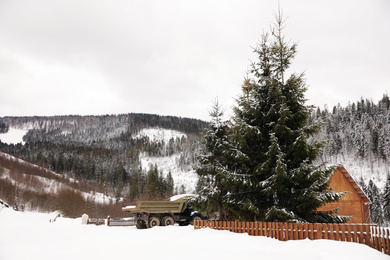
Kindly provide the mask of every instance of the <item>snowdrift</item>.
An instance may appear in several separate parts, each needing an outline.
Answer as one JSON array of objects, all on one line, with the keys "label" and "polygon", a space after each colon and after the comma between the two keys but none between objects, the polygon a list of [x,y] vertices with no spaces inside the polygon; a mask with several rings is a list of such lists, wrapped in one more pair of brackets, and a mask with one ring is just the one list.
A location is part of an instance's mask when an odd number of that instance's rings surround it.
[{"label": "snowdrift", "polygon": [[69,219],[58,217],[55,222],[50,221],[59,214],[28,213],[16,212],[11,209],[0,206],[0,259],[4,260],[19,259],[17,260],[38,259],[42,260],[51,259],[61,260],[76,259],[120,259],[124,258],[163,259],[197,260],[202,259],[283,259],[296,260],[308,259],[325,260],[343,260],[347,259],[362,260],[372,259],[379,260],[389,259],[389,257],[367,246],[359,244],[324,240],[306,240],[282,242],[274,239],[263,237],[252,237],[245,234],[237,234],[226,231],[219,231],[208,229],[194,230],[192,226],[186,227],[173,226],[165,227],[156,227],[151,229],[139,230],[134,227],[113,227],[89,225],[81,225],[81,218],[75,219]]}]

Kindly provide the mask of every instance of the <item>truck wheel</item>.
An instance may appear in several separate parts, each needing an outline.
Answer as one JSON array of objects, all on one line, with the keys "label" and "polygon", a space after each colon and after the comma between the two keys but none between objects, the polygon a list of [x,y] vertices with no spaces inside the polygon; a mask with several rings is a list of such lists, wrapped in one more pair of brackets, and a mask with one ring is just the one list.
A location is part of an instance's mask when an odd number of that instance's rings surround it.
[{"label": "truck wheel", "polygon": [[146,227],[146,225],[144,221],[140,220],[138,220],[136,224],[137,229],[145,229]]},{"label": "truck wheel", "polygon": [[202,219],[202,217],[198,215],[194,215],[191,220],[190,223],[192,226],[194,223],[194,221],[201,221]]},{"label": "truck wheel", "polygon": [[174,225],[175,221],[174,220],[171,216],[165,216],[162,220],[162,225],[165,226]]},{"label": "truck wheel", "polygon": [[156,217],[151,217],[149,221],[149,227],[151,228],[155,226],[160,226],[160,219]]}]

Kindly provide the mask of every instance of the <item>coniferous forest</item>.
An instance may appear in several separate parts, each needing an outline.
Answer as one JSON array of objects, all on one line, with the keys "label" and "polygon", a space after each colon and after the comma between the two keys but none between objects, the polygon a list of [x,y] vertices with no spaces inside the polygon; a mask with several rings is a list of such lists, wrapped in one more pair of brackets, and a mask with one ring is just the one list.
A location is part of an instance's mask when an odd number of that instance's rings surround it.
[{"label": "coniferous forest", "polygon": [[[112,196],[118,200],[135,201],[141,199],[164,199],[176,192],[183,191],[182,186],[175,189],[171,173],[163,175],[156,165],[141,165],[140,155],[151,157],[162,157],[179,154],[178,164],[182,167],[190,167],[196,163],[195,153],[198,148],[199,133],[208,124],[200,120],[175,117],[144,114],[127,114],[125,115],[84,116],[23,117],[8,117],[0,118],[0,125],[5,133],[10,128],[30,129],[24,137],[24,144],[8,144],[0,142],[0,150],[21,159],[38,165],[76,180],[82,180],[95,183],[99,192]],[[166,141],[162,140],[152,140],[147,136],[137,136],[141,129],[155,128],[175,130],[184,134],[181,138],[172,138]]]}]

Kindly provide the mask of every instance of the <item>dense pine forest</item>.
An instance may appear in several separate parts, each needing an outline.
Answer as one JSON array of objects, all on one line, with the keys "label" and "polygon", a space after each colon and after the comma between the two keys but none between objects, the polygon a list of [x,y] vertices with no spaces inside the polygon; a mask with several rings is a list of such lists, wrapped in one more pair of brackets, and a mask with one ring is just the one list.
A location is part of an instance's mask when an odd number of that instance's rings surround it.
[{"label": "dense pine forest", "polygon": [[[155,157],[169,156],[173,154],[180,154],[178,164],[185,168],[195,164],[195,157],[200,131],[208,124],[200,120],[175,117],[144,114],[127,114],[123,115],[87,116],[20,117],[8,117],[0,118],[1,131],[5,132],[10,128],[16,128],[28,130],[27,134],[23,137],[24,144],[12,144],[0,143],[0,150],[4,152],[75,179],[83,179],[96,182],[101,192],[114,194],[117,199],[122,198],[132,201],[142,198],[155,199],[165,198],[175,192],[171,174],[163,175],[156,165],[149,165],[147,171],[143,170],[140,160],[140,155]],[[158,128],[174,130],[184,134],[181,138],[172,138],[168,140],[152,140],[147,136],[137,136],[141,129]],[[183,191],[183,187],[177,187],[176,192]]]}]

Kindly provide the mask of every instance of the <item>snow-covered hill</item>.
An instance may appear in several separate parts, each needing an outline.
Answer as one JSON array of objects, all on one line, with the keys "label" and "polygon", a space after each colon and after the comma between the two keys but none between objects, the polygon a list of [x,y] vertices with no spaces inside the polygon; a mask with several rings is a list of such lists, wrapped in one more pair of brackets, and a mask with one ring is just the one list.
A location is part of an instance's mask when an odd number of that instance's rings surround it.
[{"label": "snow-covered hill", "polygon": [[[173,154],[169,156],[159,156],[157,157],[147,156],[146,153],[141,153],[140,158],[142,168],[146,171],[152,166],[157,165],[158,169],[163,172],[164,177],[166,177],[170,171],[174,180],[175,189],[179,194],[181,189],[183,193],[187,192],[190,193],[194,193],[198,177],[193,168],[189,164],[184,167],[180,165],[180,159],[183,154],[177,153]],[[171,139],[180,139],[187,136],[186,134],[175,130],[164,129],[160,128],[151,128],[147,129],[143,129],[134,137],[137,138],[148,137],[151,141],[163,142],[167,145]]]},{"label": "snow-covered hill", "polygon": [[23,137],[24,136],[25,136],[28,131],[28,129],[22,129],[14,128],[10,128],[7,133],[0,133],[0,141],[4,143],[11,144],[15,144],[20,143],[24,144]]},{"label": "snow-covered hill", "polygon": [[264,237],[252,237],[248,235],[208,229],[195,230],[192,226],[182,227],[178,226],[160,227],[143,230],[139,230],[134,227],[115,227],[88,225],[81,225],[81,218],[75,219],[57,218],[55,222],[50,222],[58,214],[28,213],[17,212],[0,205],[0,260],[23,260],[34,259],[47,260],[90,259],[99,260],[128,258],[137,259],[168,259],[177,260],[222,259],[226,260],[249,259],[278,259],[299,260],[308,259],[329,260],[344,260],[348,259],[361,260],[373,259],[378,260],[390,259],[388,256],[363,244],[325,240],[302,240],[282,242],[275,239]]},{"label": "snow-covered hill", "polygon": [[[60,191],[66,189],[73,189],[78,186],[78,182],[72,178],[49,170],[2,152],[0,152],[0,160],[5,163],[0,165],[0,179],[4,185],[3,189],[14,187],[16,195],[23,204],[24,210],[35,210],[40,208],[40,205],[33,205],[30,200],[29,196],[22,194],[33,194],[41,196],[57,196]],[[84,199],[95,203],[106,204],[115,199],[98,192],[80,191],[80,193],[84,198]]]}]

